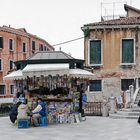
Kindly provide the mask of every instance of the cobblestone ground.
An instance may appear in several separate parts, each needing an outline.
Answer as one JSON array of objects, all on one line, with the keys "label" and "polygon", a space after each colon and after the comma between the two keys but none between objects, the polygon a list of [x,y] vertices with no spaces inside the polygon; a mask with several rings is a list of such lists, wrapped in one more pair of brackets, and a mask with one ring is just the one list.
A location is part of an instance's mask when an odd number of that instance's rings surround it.
[{"label": "cobblestone ground", "polygon": [[50,140],[140,140],[140,126],[137,122],[137,120],[123,119],[114,119],[103,117],[87,117],[87,121],[76,124],[68,124],[50,125],[46,127],[37,127],[25,129],[19,129],[13,125],[10,121],[8,117],[1,117],[0,120],[0,140]]}]

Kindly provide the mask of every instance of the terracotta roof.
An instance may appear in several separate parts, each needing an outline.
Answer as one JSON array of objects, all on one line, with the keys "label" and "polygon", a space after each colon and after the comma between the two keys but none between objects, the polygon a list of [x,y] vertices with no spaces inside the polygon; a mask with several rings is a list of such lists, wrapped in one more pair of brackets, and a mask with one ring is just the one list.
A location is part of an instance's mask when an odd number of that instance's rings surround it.
[{"label": "terracotta roof", "polygon": [[0,27],[0,31],[8,32],[11,33],[24,36],[29,37],[28,34],[18,29],[17,29],[10,27],[3,25],[5,26]]},{"label": "terracotta roof", "polygon": [[130,17],[122,18],[111,20],[104,21],[92,23],[84,25],[85,26],[96,26],[111,25],[133,25],[140,24],[140,16],[138,17]]},{"label": "terracotta roof", "polygon": [[18,35],[24,36],[30,38],[28,37],[33,37],[46,43],[50,48],[54,49],[54,47],[53,47],[45,40],[35,35],[28,33],[25,28],[21,28],[17,29],[10,27],[3,25],[5,26],[0,27],[0,31],[7,32]]},{"label": "terracotta roof", "polygon": [[124,3],[124,8],[127,12],[129,9],[137,12],[140,13],[140,10],[129,5],[125,4]]}]

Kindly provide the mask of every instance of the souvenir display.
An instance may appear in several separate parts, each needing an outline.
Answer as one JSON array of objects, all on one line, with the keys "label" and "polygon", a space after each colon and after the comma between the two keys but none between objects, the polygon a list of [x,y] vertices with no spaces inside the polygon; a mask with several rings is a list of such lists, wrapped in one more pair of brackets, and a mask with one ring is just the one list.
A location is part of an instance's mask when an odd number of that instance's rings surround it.
[{"label": "souvenir display", "polygon": [[[20,80],[16,81],[16,86],[22,91],[24,87],[24,91],[28,92],[28,98],[26,97],[24,98],[28,99],[28,105],[31,111],[32,110],[37,106],[37,98],[42,98],[42,100],[46,103],[46,107],[47,115],[46,113],[48,124],[54,124],[73,123],[78,123],[80,120],[79,105],[80,95],[81,89],[84,90],[85,90],[87,85],[87,81],[83,79],[74,78],[70,78],[66,75],[62,76],[57,75],[55,76],[48,75],[50,76],[45,76],[41,75],[40,77],[35,77],[37,76],[32,77],[28,77],[23,81]],[[84,97],[83,101],[85,99]]]}]

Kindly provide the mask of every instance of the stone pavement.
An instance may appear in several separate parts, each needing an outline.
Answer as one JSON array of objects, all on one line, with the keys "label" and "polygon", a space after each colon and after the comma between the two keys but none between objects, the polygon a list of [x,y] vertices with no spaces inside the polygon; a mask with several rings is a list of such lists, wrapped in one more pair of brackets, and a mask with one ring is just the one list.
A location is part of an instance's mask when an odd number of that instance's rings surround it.
[{"label": "stone pavement", "polygon": [[136,119],[114,119],[103,117],[87,117],[87,121],[76,124],[68,124],[50,125],[46,127],[34,127],[27,129],[19,129],[14,126],[10,121],[8,117],[1,117],[0,120],[0,140],[140,140],[140,125],[138,124]]}]

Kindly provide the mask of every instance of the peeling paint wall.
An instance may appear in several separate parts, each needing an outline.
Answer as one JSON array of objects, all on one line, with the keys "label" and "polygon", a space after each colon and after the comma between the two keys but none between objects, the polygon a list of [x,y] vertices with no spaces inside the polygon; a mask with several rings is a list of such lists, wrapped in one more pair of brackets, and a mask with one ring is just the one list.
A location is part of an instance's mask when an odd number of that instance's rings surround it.
[{"label": "peeling paint wall", "polygon": [[[99,80],[99,79],[103,81],[103,88],[102,92],[95,92],[89,93],[90,98],[93,100],[95,100],[92,98],[95,98],[99,100],[101,100],[103,95],[104,96],[109,97],[113,92],[114,96],[116,96],[120,94],[121,90],[121,79],[125,79],[140,78],[140,30],[136,27],[137,28],[129,29],[130,28],[126,29],[119,28],[115,29],[109,29],[93,30],[89,32],[89,36],[85,38],[85,42],[84,46],[85,51],[84,53],[85,59],[85,63],[87,67],[91,67],[88,63],[88,51],[89,40],[92,39],[100,39],[102,43],[102,51],[103,49],[102,55],[103,65],[97,68],[98,67],[92,67],[95,75],[95,80]],[[130,39],[130,38],[134,39],[135,45],[135,63],[134,65],[122,66],[121,63],[121,43],[122,39]]]},{"label": "peeling paint wall", "polygon": [[120,78],[114,77],[110,78],[104,78],[103,81],[103,90],[104,96],[108,98],[109,97],[111,97],[112,93],[114,96],[118,96],[119,95],[121,91],[120,86],[121,88],[121,83]]}]

